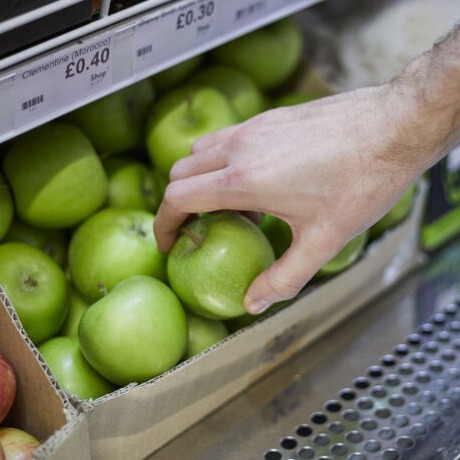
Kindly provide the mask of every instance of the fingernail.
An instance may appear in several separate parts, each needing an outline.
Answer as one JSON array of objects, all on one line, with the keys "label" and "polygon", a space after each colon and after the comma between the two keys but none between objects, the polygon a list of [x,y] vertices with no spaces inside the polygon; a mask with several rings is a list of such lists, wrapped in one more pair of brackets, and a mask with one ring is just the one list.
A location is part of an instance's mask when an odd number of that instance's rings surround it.
[{"label": "fingernail", "polygon": [[262,313],[270,307],[271,303],[268,301],[264,299],[259,299],[255,300],[252,300],[248,302],[248,309],[249,313],[254,314],[258,314]]}]

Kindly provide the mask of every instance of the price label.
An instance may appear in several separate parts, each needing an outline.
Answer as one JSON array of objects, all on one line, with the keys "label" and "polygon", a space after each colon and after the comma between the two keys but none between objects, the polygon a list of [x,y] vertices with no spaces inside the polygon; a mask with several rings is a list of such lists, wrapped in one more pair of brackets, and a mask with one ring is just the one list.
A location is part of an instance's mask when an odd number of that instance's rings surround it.
[{"label": "price label", "polygon": [[[177,15],[176,24],[176,30],[180,30],[191,27],[195,24],[206,20],[210,18],[214,15],[215,9],[215,0],[208,0],[210,1],[205,1],[200,4],[186,8],[181,12]],[[198,30],[202,27],[201,25],[196,29]]]},{"label": "price label", "polygon": [[[98,50],[96,49],[94,53],[90,54],[87,58],[83,55],[76,52],[74,54],[74,59],[66,66],[64,74],[66,79],[71,79],[75,77],[93,72],[100,72],[100,66],[102,66],[108,62],[110,58],[110,48],[106,46]],[[106,74],[91,74],[89,82],[93,84],[95,81],[105,77],[109,69],[107,66],[106,69],[102,70]]]},{"label": "price label", "polygon": [[275,5],[273,0],[227,0],[225,3],[225,11],[226,31],[231,32],[249,24],[255,23],[275,10]]},{"label": "price label", "polygon": [[111,62],[113,51],[112,38],[109,34],[74,45],[61,52],[36,60],[29,64],[20,68],[16,74],[14,82],[15,104],[14,123],[16,127],[26,124],[67,106],[71,103],[85,98],[109,87],[112,81],[112,66]]},{"label": "price label", "polygon": [[219,29],[220,7],[219,0],[194,0],[179,2],[161,9],[139,21],[136,25],[134,33],[134,71],[150,67],[160,66],[172,58],[188,50],[206,43],[215,37]]}]

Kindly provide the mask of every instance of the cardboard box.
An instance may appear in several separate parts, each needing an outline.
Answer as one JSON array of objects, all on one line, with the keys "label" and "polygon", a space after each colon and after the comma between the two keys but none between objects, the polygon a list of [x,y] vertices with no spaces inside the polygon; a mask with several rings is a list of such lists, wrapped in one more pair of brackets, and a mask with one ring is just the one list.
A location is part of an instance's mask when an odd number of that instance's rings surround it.
[{"label": "cardboard box", "polygon": [[15,369],[18,385],[14,403],[3,425],[17,427],[29,432],[44,444],[37,450],[37,456],[53,460],[62,459],[82,460],[90,458],[89,449],[89,433],[86,416],[80,413],[70,401],[66,392],[60,389],[48,368],[24,331],[14,310],[4,292],[0,290],[0,353],[7,357]]},{"label": "cardboard box", "polygon": [[143,458],[159,448],[247,387],[252,383],[342,321],[399,280],[424,260],[419,248],[420,223],[426,188],[421,184],[416,203],[409,219],[380,240],[369,246],[364,257],[349,269],[321,285],[307,289],[287,307],[239,331],[205,352],[177,366],[172,370],[146,383],[122,389],[117,392],[80,407],[87,414],[92,458],[124,459],[128,455],[132,458]]},{"label": "cardboard box", "polygon": [[[420,265],[424,259],[420,246],[420,226],[426,191],[425,185],[421,183],[411,216],[399,226],[368,247],[363,257],[347,270],[328,281],[307,288],[286,307],[236,332],[220,343],[160,376],[142,384],[133,384],[96,400],[81,400],[70,398],[54,381],[51,373],[28,341],[15,318],[14,325],[16,332],[10,330],[10,335],[22,350],[14,358],[32,379],[33,390],[21,392],[41,415],[45,399],[54,408],[45,428],[41,428],[26,409],[25,403],[19,417],[43,437],[58,429],[45,443],[37,458],[108,459],[143,459],[236,395],[262,376],[357,311],[398,281],[411,270]],[[8,308],[7,318],[14,318],[14,313]],[[3,333],[4,310],[0,319]]]}]

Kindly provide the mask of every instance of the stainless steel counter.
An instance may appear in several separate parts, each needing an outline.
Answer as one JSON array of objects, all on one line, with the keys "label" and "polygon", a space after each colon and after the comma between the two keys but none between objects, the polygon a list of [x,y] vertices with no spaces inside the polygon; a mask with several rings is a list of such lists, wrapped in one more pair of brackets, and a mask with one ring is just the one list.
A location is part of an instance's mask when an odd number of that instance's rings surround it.
[{"label": "stainless steel counter", "polygon": [[233,459],[262,460],[268,450],[279,446],[280,439],[292,433],[297,426],[308,422],[311,414],[322,409],[326,401],[337,398],[341,389],[351,386],[355,378],[365,374],[369,367],[378,363],[381,357],[389,353],[420,325],[458,296],[460,292],[460,241],[456,241],[429,257],[425,266],[416,272],[409,275],[388,292],[373,301],[344,323],[252,386],[246,391],[168,444],[149,458],[153,460],[179,459],[220,460]]}]

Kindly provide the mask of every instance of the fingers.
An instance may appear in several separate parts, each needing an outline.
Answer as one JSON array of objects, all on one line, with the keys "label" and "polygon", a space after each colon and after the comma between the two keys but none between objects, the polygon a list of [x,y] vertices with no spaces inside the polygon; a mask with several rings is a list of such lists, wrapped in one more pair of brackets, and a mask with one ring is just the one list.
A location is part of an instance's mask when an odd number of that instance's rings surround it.
[{"label": "fingers", "polygon": [[174,181],[224,168],[228,164],[227,157],[228,153],[224,149],[227,140],[240,129],[240,125],[234,125],[219,130],[198,139],[192,146],[190,156],[178,160],[173,166],[170,173],[170,181]]},{"label": "fingers", "polygon": [[169,207],[164,206],[163,202],[160,206],[154,220],[153,229],[158,248],[163,253],[167,253],[171,248],[176,240],[179,227],[185,222],[189,215],[188,213],[178,212],[180,211],[172,212]]},{"label": "fingers", "polygon": [[322,262],[313,260],[312,256],[314,253],[313,246],[305,242],[301,244],[293,241],[292,245],[281,258],[276,261],[267,269],[254,279],[245,296],[244,303],[245,309],[252,314],[257,314],[262,313],[274,303],[295,297],[306,284],[320,268]]},{"label": "fingers", "polygon": [[[200,138],[193,144],[191,151],[191,155],[177,161],[174,165],[170,173],[170,180],[174,181],[224,168],[228,165],[228,160],[230,156],[234,156],[236,152],[240,151],[246,135],[246,143],[248,138],[252,143],[259,142],[257,138],[251,138],[251,128],[260,124],[264,126],[268,125],[277,124],[281,121],[285,121],[293,109],[278,108],[262,113],[242,123],[223,128]],[[321,100],[309,102],[303,105],[327,104]]]},{"label": "fingers", "polygon": [[210,148],[215,146],[220,143],[223,139],[227,138],[240,129],[240,124],[236,124],[218,130],[204,136],[195,141],[192,147],[192,155],[197,153],[206,151]]},{"label": "fingers", "polygon": [[154,223],[154,233],[160,251],[167,252],[172,246],[176,238],[178,229],[191,213],[208,212],[225,209],[249,211],[247,202],[238,185],[239,178],[234,175],[230,169],[226,168],[208,173],[185,178],[181,180],[177,180],[169,183],[166,189],[161,203],[157,211]]},{"label": "fingers", "polygon": [[262,216],[262,212],[248,211],[238,210],[242,212],[241,213],[253,222],[257,224],[258,224],[261,222]]},{"label": "fingers", "polygon": [[175,181],[198,175],[204,174],[213,171],[224,168],[227,164],[226,158],[217,148],[210,152],[197,153],[179,160],[174,164],[170,172],[170,182]]}]

